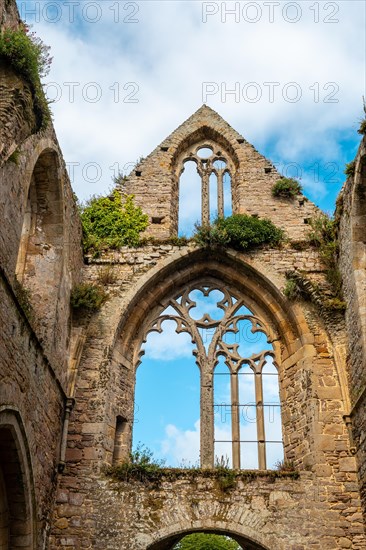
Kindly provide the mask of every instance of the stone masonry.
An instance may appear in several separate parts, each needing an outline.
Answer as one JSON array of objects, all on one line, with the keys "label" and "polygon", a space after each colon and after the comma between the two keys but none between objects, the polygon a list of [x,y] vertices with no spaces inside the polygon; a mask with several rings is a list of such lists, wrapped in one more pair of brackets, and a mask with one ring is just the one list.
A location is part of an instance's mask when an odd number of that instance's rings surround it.
[{"label": "stone masonry", "polygon": [[[332,294],[318,250],[308,242],[309,219],[320,214],[317,208],[300,193],[294,200],[272,197],[271,188],[280,176],[274,166],[208,106],[202,106],[131,172],[121,191],[134,194],[137,202],[150,217],[144,246],[104,252],[100,258],[83,257],[80,220],[53,125],[38,131],[30,85],[0,58],[0,321],[0,549],[34,549],[168,550],[187,533],[202,531],[231,535],[246,550],[366,549],[362,511],[366,510],[366,392],[366,179],[365,140],[361,143],[355,166],[355,175],[346,181],[337,205],[339,257],[346,311],[324,309],[321,299]],[[206,416],[201,429],[201,467],[197,471],[165,469],[157,482],[116,478],[110,467],[127,460],[132,442],[135,382],[142,343],[162,305],[192,285],[204,285],[208,282],[236,293],[268,329],[278,367],[285,459],[295,467],[289,471],[235,470],[231,486],[223,487],[213,466],[211,409],[212,379],[209,368],[201,388],[201,413]],[[198,148],[210,146],[214,158],[225,158],[231,171],[233,212],[268,218],[286,232],[287,239],[278,247],[265,246],[247,252],[201,247],[191,242],[177,246],[179,180],[184,161],[197,157]],[[98,312],[91,313],[71,311],[71,290],[80,282],[102,284],[109,297]],[[316,287],[319,296],[291,301],[284,294],[288,272],[294,272]],[[19,20],[15,0],[0,0],[0,27],[18,28]],[[203,169],[202,208],[207,210],[207,172]]]}]

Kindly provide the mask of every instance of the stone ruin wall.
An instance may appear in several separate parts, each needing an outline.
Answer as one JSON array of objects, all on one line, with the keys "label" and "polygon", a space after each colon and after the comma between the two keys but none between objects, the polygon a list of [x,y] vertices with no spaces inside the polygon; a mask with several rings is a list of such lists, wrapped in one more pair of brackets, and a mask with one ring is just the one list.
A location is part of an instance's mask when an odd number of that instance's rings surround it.
[{"label": "stone ruin wall", "polygon": [[366,226],[366,145],[364,137],[356,157],[355,176],[348,179],[339,198],[337,211],[341,221],[339,234],[340,250],[340,268],[342,273],[344,294],[348,305],[346,313],[346,318],[348,330],[349,348],[348,364],[349,368],[351,402],[351,414],[354,430],[354,436],[358,459],[362,498],[366,510]]},{"label": "stone ruin wall", "polygon": [[179,160],[186,149],[193,145],[203,145],[209,142],[216,142],[216,152],[220,150],[224,156],[231,159],[236,168],[232,178],[233,213],[244,213],[269,218],[273,223],[286,230],[292,240],[302,240],[308,229],[305,223],[318,211],[310,201],[301,196],[293,203],[285,199],[273,198],[271,191],[272,186],[281,176],[270,161],[258,153],[255,148],[209,107],[203,106],[168,137],[145,159],[140,162],[131,173],[122,187],[124,192],[135,195],[136,201],[149,216],[151,223],[155,218],[157,223],[152,223],[146,232],[146,236],[164,240],[177,234],[178,225],[178,210]]},{"label": "stone ruin wall", "polygon": [[[81,229],[64,162],[52,125],[43,131],[37,131],[32,96],[29,85],[5,63],[0,61],[0,269],[0,349],[0,470],[4,469],[10,507],[14,505],[11,527],[12,548],[44,548],[50,529],[50,518],[53,508],[67,391],[67,374],[71,324],[70,293],[73,284],[80,279],[80,273],[83,262],[80,243]],[[36,168],[37,174],[36,188],[42,182],[42,200],[47,203],[52,188],[57,194],[58,220],[53,220],[50,207],[37,221],[47,226],[49,242],[57,244],[47,248],[47,242],[33,250],[34,263],[26,261],[23,285],[18,285],[15,274],[28,193]],[[7,0],[0,0],[0,27],[18,28],[19,18],[15,2]],[[22,507],[20,492],[25,494],[27,513]],[[20,467],[17,486],[11,475]],[[38,269],[36,278],[31,271]],[[28,293],[23,288],[32,288]]]},{"label": "stone ruin wall", "polygon": [[[350,390],[353,406],[363,381],[365,354],[360,343],[365,325],[362,309],[362,268],[355,282],[348,252],[352,241],[349,219],[353,219],[351,192],[346,186],[341,227],[341,266],[346,283],[348,334],[351,352],[346,365],[347,338],[343,317],[323,318],[311,302],[292,304],[282,296],[286,270],[304,270],[313,281],[324,281],[323,267],[313,249],[298,250],[290,242],[281,249],[267,249],[241,254],[230,251],[208,257],[191,246],[181,248],[157,244],[104,256],[103,261],[82,265],[80,226],[65,167],[53,128],[35,133],[30,88],[7,66],[1,63],[0,129],[0,212],[2,223],[0,234],[1,294],[1,358],[0,413],[11,410],[24,428],[24,440],[34,481],[35,547],[42,548],[51,529],[49,548],[118,548],[145,549],[149,544],[160,550],[180,532],[207,529],[234,534],[268,548],[299,550],[310,548],[365,548],[357,472],[352,441],[343,418],[351,411],[346,366],[350,368]],[[184,475],[177,480],[165,479],[159,489],[136,483],[122,484],[106,478],[102,468],[112,462],[116,414],[122,414],[132,421],[134,380],[131,358],[135,332],[141,329],[147,308],[152,308],[163,288],[168,293],[194,275],[202,278],[208,270],[222,274],[223,279],[252,287],[279,323],[278,328],[288,340],[282,348],[281,391],[286,458],[295,460],[300,478],[281,476],[277,479],[259,473],[251,479],[240,478],[235,489],[223,494],[213,480],[203,474],[193,482]],[[135,194],[137,201],[150,216],[161,220],[149,226],[146,235],[165,240],[177,231],[178,187],[175,164],[186,148],[213,139],[238,165],[233,184],[233,210],[266,217],[286,229],[291,241],[306,241],[307,221],[318,210],[308,201],[301,199],[292,203],[271,197],[271,188],[279,176],[274,167],[212,110],[204,106],[156,149],[127,180],[124,191]],[[57,237],[58,279],[53,279],[52,259],[44,253],[44,279],[24,274],[31,288],[32,318],[26,312],[14,280],[28,191],[33,174],[40,185],[48,178],[57,192],[57,208],[62,217],[48,227],[51,238]],[[97,281],[102,264],[112,264],[117,279],[109,287],[110,298],[100,312],[90,317],[74,317],[71,331],[70,290],[77,281]],[[66,469],[58,478],[55,470],[59,460],[63,419],[71,378],[75,384],[75,404],[68,433]],[[352,416],[361,472],[364,476],[364,435],[365,401],[361,398]],[[19,21],[14,1],[0,0],[0,23],[14,28]],[[54,309],[47,308],[43,299],[45,289],[52,291]],[[58,486],[52,529],[50,525],[56,482]],[[19,150],[19,164],[9,161],[13,152]],[[20,547],[30,542],[19,538]]]},{"label": "stone ruin wall", "polygon": [[[293,203],[272,198],[270,190],[278,175],[263,158],[210,109],[204,106],[156,149],[125,182],[123,191],[134,194],[144,211],[162,222],[151,224],[146,233],[156,239],[167,239],[177,231],[177,182],[174,162],[186,148],[215,141],[238,161],[233,194],[234,211],[246,212],[269,218],[286,229],[290,242],[280,249],[266,249],[247,253],[198,251],[193,244],[182,248],[157,242],[141,249],[124,250],[107,254],[97,261],[91,260],[84,270],[85,281],[98,281],[105,266],[112,266],[115,280],[109,289],[110,297],[100,312],[88,320],[78,319],[79,334],[85,345],[79,359],[75,406],[70,423],[66,472],[60,479],[51,548],[103,548],[107,540],[109,548],[145,548],[155,541],[157,549],[169,548],[160,540],[172,533],[177,522],[183,532],[204,526],[239,534],[268,548],[363,548],[365,543],[358,489],[357,468],[348,429],[343,417],[349,414],[348,382],[346,368],[347,345],[344,321],[341,314],[322,317],[311,303],[291,304],[282,295],[286,271],[299,270],[314,282],[324,283],[324,269],[315,250],[306,245],[307,219],[319,211],[309,202],[300,200]],[[132,354],[147,313],[154,308],[165,288],[169,293],[197,275],[202,279],[210,273],[218,275],[221,281],[253,286],[252,291],[259,304],[265,295],[267,309],[275,315],[284,310],[299,327],[299,337],[291,342],[289,325],[283,320],[282,331],[287,343],[281,347],[283,368],[280,373],[281,398],[286,458],[295,462],[300,474],[299,480],[276,480],[281,498],[277,499],[273,481],[261,477],[241,487],[240,495],[219,496],[203,473],[197,484],[185,479],[166,482],[152,494],[144,485],[113,482],[104,475],[103,468],[112,464],[116,417],[121,415],[129,420],[129,447],[132,430],[134,383]],[[86,535],[82,518],[86,518],[88,531]],[[241,177],[252,172],[252,181]],[[275,513],[271,503],[272,499],[276,500]],[[263,186],[268,192],[263,201]],[[287,512],[291,501],[291,518]],[[191,502],[199,502],[198,510]]]},{"label": "stone ruin wall", "polygon": [[[204,476],[193,482],[184,476],[176,481],[166,480],[158,490],[139,483],[126,484],[111,481],[103,472],[103,465],[111,465],[112,461],[116,415],[121,415],[132,421],[133,408],[134,375],[125,341],[136,325],[130,326],[138,308],[142,318],[152,306],[154,294],[161,285],[177,289],[196,270],[201,263],[206,274],[211,262],[218,260],[223,280],[228,280],[230,271],[228,258],[208,258],[192,245],[180,248],[170,245],[150,245],[143,248],[110,253],[84,267],[84,279],[96,282],[105,268],[113,268],[115,280],[109,287],[110,298],[99,313],[91,318],[88,325],[80,318],[80,323],[86,339],[80,362],[75,405],[69,431],[66,473],[60,477],[51,548],[104,548],[123,548],[142,549],[172,532],[177,524],[182,531],[205,525],[253,539],[265,547],[298,550],[308,548],[364,548],[364,541],[355,459],[351,452],[348,432],[342,416],[348,411],[346,378],[344,368],[346,342],[342,319],[323,322],[316,309],[309,303],[293,305],[283,298],[285,304],[270,306],[292,309],[304,332],[304,349],[296,352],[298,345],[294,341],[280,376],[286,455],[289,460],[294,459],[300,472],[299,480],[260,477],[239,484],[238,490],[220,495],[214,482]],[[298,251],[288,245],[281,249],[269,249],[245,253],[228,252],[231,261],[238,262],[235,269],[245,278],[245,265],[250,265],[269,280],[280,291],[285,286],[285,272],[295,267],[322,279],[324,270],[314,249]],[[141,299],[130,309],[132,297],[138,293]],[[124,320],[127,325],[119,337],[117,328]]]}]

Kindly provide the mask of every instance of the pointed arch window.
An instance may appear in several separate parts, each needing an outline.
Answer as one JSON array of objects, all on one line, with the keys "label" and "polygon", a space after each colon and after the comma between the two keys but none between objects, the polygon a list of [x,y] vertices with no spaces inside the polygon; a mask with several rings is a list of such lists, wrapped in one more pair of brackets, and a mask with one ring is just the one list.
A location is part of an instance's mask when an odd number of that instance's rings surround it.
[{"label": "pointed arch window", "polygon": [[182,155],[178,164],[178,176],[180,181],[179,192],[179,213],[178,230],[179,234],[191,232],[195,222],[205,225],[213,222],[216,218],[231,215],[232,211],[232,179],[234,172],[234,164],[231,160],[230,155],[214,142],[205,141],[190,148]]},{"label": "pointed arch window", "polygon": [[[272,343],[274,336],[264,322],[249,309],[241,295],[212,279],[208,279],[203,282],[191,284],[184,291],[161,304],[160,311],[148,322],[144,337],[144,342],[151,331],[162,332],[162,325],[168,321],[175,323],[177,333],[188,333],[194,345],[193,351],[200,374],[200,454],[202,467],[212,467],[216,461],[228,464],[234,468],[270,468],[283,458],[283,451],[278,372],[275,350]],[[140,349],[136,357],[137,366],[144,351]]]}]

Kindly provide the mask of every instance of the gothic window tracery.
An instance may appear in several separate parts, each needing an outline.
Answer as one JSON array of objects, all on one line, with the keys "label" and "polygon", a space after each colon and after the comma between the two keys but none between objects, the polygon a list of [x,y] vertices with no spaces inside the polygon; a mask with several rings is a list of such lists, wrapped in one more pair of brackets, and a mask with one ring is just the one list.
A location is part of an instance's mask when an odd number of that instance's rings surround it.
[{"label": "gothic window tracery", "polygon": [[231,215],[232,211],[232,179],[235,172],[235,168],[229,154],[216,144],[208,140],[190,148],[181,156],[177,164],[178,168],[177,176],[180,181],[179,198],[179,232],[186,230],[190,213],[194,219],[190,220],[191,229],[196,222],[206,225],[213,222],[215,218]]},{"label": "gothic window tracery", "polygon": [[[176,332],[189,334],[193,344],[193,353],[200,372],[201,403],[200,407],[201,465],[205,467],[213,466],[214,462],[223,460],[234,468],[252,468],[267,469],[283,458],[283,452],[278,375],[275,353],[272,342],[274,336],[262,320],[249,309],[240,294],[209,278],[202,283],[192,283],[181,293],[161,304],[160,311],[148,322],[143,341],[145,342],[151,332],[162,333],[167,322],[174,323]],[[140,363],[144,350],[142,345],[135,358],[136,366]]]}]

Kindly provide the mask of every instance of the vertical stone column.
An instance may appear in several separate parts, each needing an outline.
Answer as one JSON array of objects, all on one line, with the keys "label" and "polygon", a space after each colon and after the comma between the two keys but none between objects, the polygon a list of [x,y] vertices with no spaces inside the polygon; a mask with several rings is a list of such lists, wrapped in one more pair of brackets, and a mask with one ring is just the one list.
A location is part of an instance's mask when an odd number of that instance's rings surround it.
[{"label": "vertical stone column", "polygon": [[231,383],[231,407],[232,429],[232,451],[233,469],[240,469],[240,430],[239,407],[239,389],[238,376],[237,372],[233,372],[230,377]]},{"label": "vertical stone column", "polygon": [[255,386],[256,404],[257,426],[258,450],[259,469],[266,469],[266,460],[265,437],[264,415],[263,406],[263,398],[262,377],[261,373],[257,372],[255,374]]},{"label": "vertical stone column", "polygon": [[200,445],[200,450],[201,468],[212,468],[214,464],[214,422],[213,399],[213,375],[208,370],[208,365],[201,365],[201,379],[200,420],[200,434],[201,438]]},{"label": "vertical stone column", "polygon": [[206,225],[209,224],[209,214],[210,210],[209,205],[209,177],[210,175],[207,169],[203,168],[201,172],[202,184],[202,225]]},{"label": "vertical stone column", "polygon": [[218,216],[223,218],[224,214],[224,200],[223,179],[223,171],[219,170],[217,174],[217,181],[218,201]]}]

